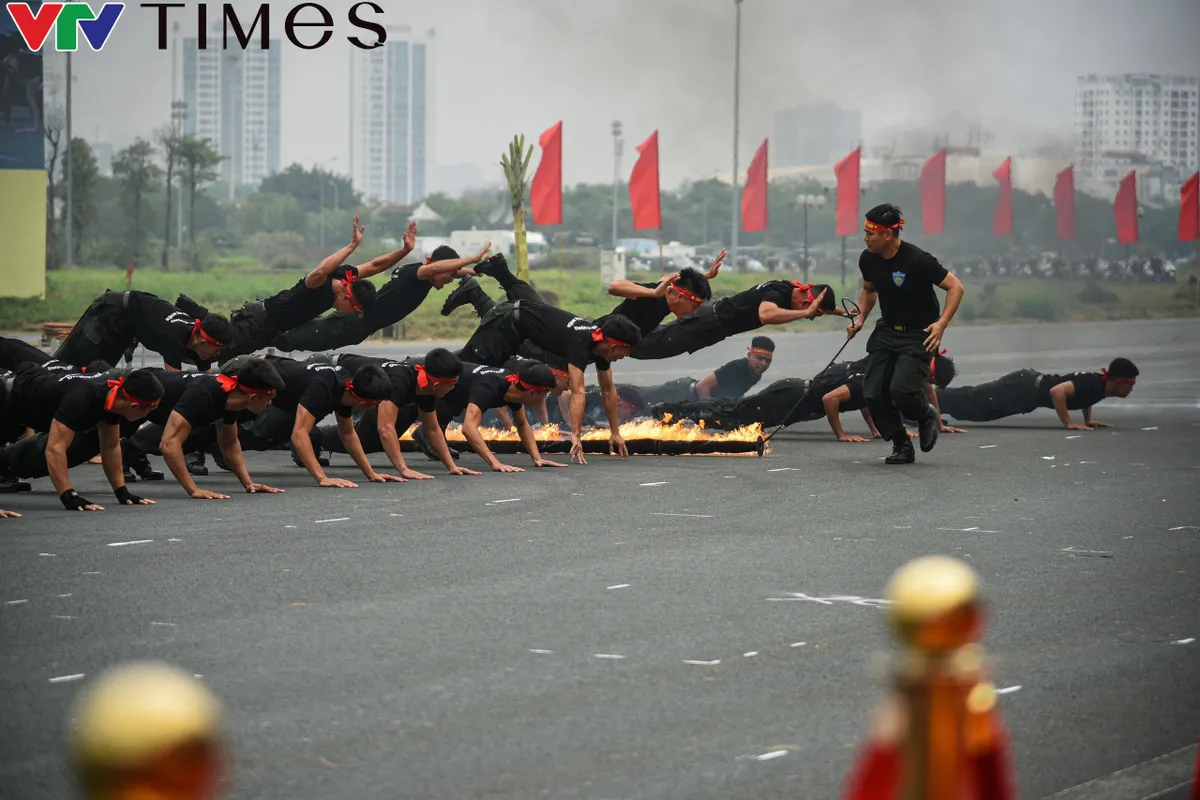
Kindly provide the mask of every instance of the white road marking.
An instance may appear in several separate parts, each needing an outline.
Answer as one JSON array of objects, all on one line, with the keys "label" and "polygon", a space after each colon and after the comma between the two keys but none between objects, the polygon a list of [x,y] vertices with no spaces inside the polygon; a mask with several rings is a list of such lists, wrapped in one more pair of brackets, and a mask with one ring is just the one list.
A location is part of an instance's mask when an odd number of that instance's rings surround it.
[{"label": "white road marking", "polygon": [[150,624],[153,626],[168,627],[176,627],[177,625],[176,623],[160,622],[156,621],[152,621]]},{"label": "white road marking", "polygon": [[102,574],[98,571],[86,571],[80,574],[84,575],[98,575]]},{"label": "white road marking", "polygon": [[789,751],[783,750],[776,750],[754,756],[755,759],[759,761],[767,761],[776,759],[787,755]]},{"label": "white road marking", "polygon": [[520,501],[522,498],[513,498],[509,499],[490,501],[491,503],[496,504],[515,502]]},{"label": "white road marking", "polygon": [[56,596],[59,598],[64,598],[71,597],[73,593],[64,593],[66,594],[60,594]]},{"label": "white road marking", "polygon": [[554,651],[550,650],[530,648],[529,652],[536,654],[554,654]]},{"label": "white road marking", "polygon": [[1140,430],[1145,431],[1155,431],[1159,429],[1157,426],[1152,426],[1150,427],[1144,427]]},{"label": "white road marking", "polygon": [[39,553],[39,557],[56,557],[57,554],[51,553]]},{"label": "white road marking", "polygon": [[1054,454],[1050,456],[1041,456],[1042,460],[1053,461],[1055,458]]},{"label": "white road marking", "polygon": [[593,656],[600,659],[618,660],[622,660],[626,658],[626,656],[618,654],[612,654],[598,653]]},{"label": "white road marking", "polygon": [[1183,526],[1178,526],[1167,529],[1170,531],[1189,530],[1200,530],[1200,526],[1185,525]]},{"label": "white road marking", "polygon": [[980,449],[988,449],[995,448],[999,445],[991,444],[989,445],[983,445],[978,448]]},{"label": "white road marking", "polygon": [[182,539],[176,538],[170,538],[169,537],[168,542],[182,542]]},{"label": "white road marking", "polygon": [[19,599],[17,600],[5,601],[5,606],[13,606],[24,605],[28,603],[28,599]]},{"label": "white road marking", "polygon": [[748,657],[746,658],[753,657],[757,655],[758,655],[759,651],[750,651],[743,654],[743,657]]},{"label": "white road marking", "polygon": [[349,521],[351,518],[333,518],[331,519],[315,520],[313,524],[329,523],[334,522]]},{"label": "white road marking", "polygon": [[695,518],[703,518],[710,519],[714,517],[711,515],[689,514],[683,513],[652,512],[652,515],[661,516]]},{"label": "white road marking", "polygon": [[608,586],[607,589],[610,590],[629,588],[631,584],[620,584]]},{"label": "white road marking", "polygon": [[1007,687],[996,690],[996,693],[1000,695],[1014,693],[1022,689],[1022,685],[1016,685]]},{"label": "white road marking", "polygon": [[709,666],[714,666],[720,664],[720,660],[705,661],[699,660],[683,660],[684,664],[692,665]]},{"label": "white road marking", "polygon": [[1070,440],[1081,438],[1081,435],[1076,434],[1078,435],[1069,435],[1064,438]]},{"label": "white road marking", "polygon": [[390,513],[389,516],[392,517],[403,517],[404,515],[405,514],[397,513]]},{"label": "white road marking", "polygon": [[149,539],[145,539],[143,540],[136,540],[121,542],[108,543],[108,547],[118,547],[143,544],[147,543],[151,543],[155,540]]},{"label": "white road marking", "polygon": [[638,486],[645,487],[652,487],[665,485],[669,482],[666,481],[659,482],[654,482],[642,483]]},{"label": "white road marking", "polygon": [[52,615],[52,619],[59,619],[68,620],[75,619],[75,616],[65,615]]},{"label": "white road marking", "polygon": [[777,468],[769,469],[768,472],[796,471],[802,471],[798,468],[784,467],[782,468]]},{"label": "white road marking", "polygon": [[1178,640],[1170,642],[1173,644],[1182,645],[1189,644],[1195,642],[1195,638],[1188,638],[1184,639]]},{"label": "white road marking", "polygon": [[790,647],[795,648],[802,647],[806,645],[806,642],[800,641],[802,642],[795,642],[790,645]]},{"label": "white road marking", "polygon": [[1187,786],[1191,782],[1198,745],[1191,745],[1175,751],[1078,785],[1051,796],[1051,800],[1096,800],[1100,798],[1137,798],[1147,800]]},{"label": "white road marking", "polygon": [[74,674],[50,678],[49,682],[53,684],[76,681],[84,678],[85,674],[79,673],[81,674]]}]

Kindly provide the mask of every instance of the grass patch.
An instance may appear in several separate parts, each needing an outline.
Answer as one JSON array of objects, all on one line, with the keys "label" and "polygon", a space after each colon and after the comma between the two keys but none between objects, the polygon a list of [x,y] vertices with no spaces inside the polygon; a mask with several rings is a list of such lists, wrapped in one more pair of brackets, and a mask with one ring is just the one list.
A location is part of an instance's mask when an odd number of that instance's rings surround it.
[{"label": "grass patch", "polygon": [[[988,324],[1037,321],[1075,321],[1157,318],[1198,315],[1195,303],[1188,298],[1174,297],[1189,275],[1184,273],[1175,284],[1099,284],[1118,298],[1113,302],[1088,302],[1083,299],[1084,282],[1021,278],[966,282],[967,294],[956,322]],[[273,269],[239,259],[199,274],[145,269],[135,273],[134,288],[171,300],[184,291],[212,309],[227,313],[248,300],[258,299],[293,285],[303,274],[304,266],[297,264],[287,269]],[[107,289],[124,289],[124,270],[111,268],[85,268],[47,273],[47,299],[43,300],[0,299],[0,330],[33,330],[44,321],[74,321],[95,297]],[[598,270],[563,270],[561,281],[556,267],[532,272],[535,286],[563,299],[562,306],[591,318],[609,312],[617,303],[600,283]],[[462,339],[470,335],[478,321],[468,310],[458,309],[450,318],[440,316],[441,306],[450,288],[431,293],[425,303],[403,323],[399,333],[409,339]],[[735,293],[762,282],[764,275],[722,273],[713,285],[718,297]],[[813,276],[834,284],[840,294],[857,299],[857,279],[842,288],[836,276]],[[822,320],[814,326],[796,322],[788,330],[827,330],[840,324],[834,320]],[[482,283],[494,297],[502,296],[494,281],[484,278]],[[630,280],[644,281],[657,280],[657,273],[631,274]],[[389,279],[386,273],[375,279],[378,285]]]}]

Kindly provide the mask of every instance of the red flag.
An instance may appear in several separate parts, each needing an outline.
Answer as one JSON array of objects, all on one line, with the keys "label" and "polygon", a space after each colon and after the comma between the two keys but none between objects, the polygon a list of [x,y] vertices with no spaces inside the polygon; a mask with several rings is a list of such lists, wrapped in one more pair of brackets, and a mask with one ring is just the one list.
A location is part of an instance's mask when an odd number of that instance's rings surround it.
[{"label": "red flag", "polygon": [[1013,230],[1012,203],[1012,177],[1011,172],[1012,160],[1009,156],[992,174],[999,184],[999,192],[993,218],[993,236],[999,236],[1011,235]]},{"label": "red flag", "polygon": [[835,216],[836,220],[835,236],[853,235],[858,231],[860,224],[859,215],[861,146],[838,162],[834,168],[837,181],[837,195]]},{"label": "red flag", "polygon": [[754,232],[767,229],[769,224],[768,197],[768,142],[765,140],[752,158],[748,171],[741,204],[742,228],[744,232]]},{"label": "red flag", "polygon": [[1057,174],[1053,192],[1053,197],[1057,215],[1057,235],[1060,240],[1072,240],[1076,237],[1075,216],[1075,197],[1073,165],[1066,168]]},{"label": "red flag", "polygon": [[1132,171],[1120,181],[1119,188],[1114,204],[1114,214],[1116,225],[1118,243],[1125,245],[1137,243],[1139,238],[1136,187],[1136,172]]},{"label": "red flag", "polygon": [[661,211],[659,179],[658,135],[656,129],[646,141],[637,147],[639,157],[630,175],[629,190],[635,230],[661,228]]},{"label": "red flag", "polygon": [[126,281],[127,285],[131,284],[132,277],[134,273],[135,269],[135,263],[132,258],[127,268],[126,277]]},{"label": "red flag", "polygon": [[1191,177],[1181,188],[1181,206],[1179,224],[1179,237],[1182,242],[1194,241],[1200,238],[1200,171]]},{"label": "red flag", "polygon": [[530,205],[535,225],[562,225],[562,121],[560,121],[540,135],[539,144],[542,150],[542,157],[530,188]]},{"label": "red flag", "polygon": [[934,235],[943,233],[945,226],[945,180],[947,151],[943,148],[927,160],[920,173],[919,186],[922,204],[923,231],[924,235]]}]

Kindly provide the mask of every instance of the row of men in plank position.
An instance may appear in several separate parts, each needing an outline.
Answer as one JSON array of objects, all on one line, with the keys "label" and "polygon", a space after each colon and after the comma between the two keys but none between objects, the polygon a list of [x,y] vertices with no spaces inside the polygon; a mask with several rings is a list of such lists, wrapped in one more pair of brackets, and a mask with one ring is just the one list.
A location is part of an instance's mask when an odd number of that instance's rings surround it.
[{"label": "row of men in plank position", "polygon": [[[286,290],[263,300],[248,302],[226,319],[181,294],[174,304],[140,291],[106,292],[93,302],[53,357],[18,340],[0,340],[1,406],[0,492],[29,490],[22,479],[49,476],[67,509],[103,510],[73,489],[68,468],[99,456],[119,504],[151,504],[130,492],[126,482],[164,477],[150,466],[146,454],[162,455],[176,478],[192,498],[218,499],[226,496],[199,488],[193,478],[207,473],[202,456],[209,453],[251,493],[278,491],[252,480],[241,451],[291,447],[294,459],[322,486],[353,487],[352,481],[326,476],[324,450],[348,453],[371,482],[430,478],[406,465],[397,439],[414,422],[421,421],[414,439],[452,475],[479,474],[459,465],[443,434],[447,422],[462,414],[467,441],[494,471],[518,471],[495,458],[478,430],[485,412],[507,412],[536,467],[564,466],[540,455],[525,409],[530,404],[548,422],[547,394],[559,394],[562,418],[570,422],[571,460],[585,463],[580,440],[589,402],[583,372],[590,363],[597,367],[599,407],[609,422],[611,453],[628,455],[619,431],[623,405],[609,365],[624,357],[659,359],[689,353],[761,327],[842,312],[829,287],[776,279],[712,303],[709,281],[719,273],[723,252],[705,273],[688,269],[653,283],[613,282],[609,292],[623,300],[611,313],[595,321],[552,306],[510,271],[502,254],[487,259],[488,246],[468,258],[442,247],[424,262],[397,266],[414,246],[416,229],[410,224],[400,249],[355,268],[345,263],[365,232],[355,217],[350,243]],[[297,359],[249,354],[264,348],[321,351],[355,344],[412,313],[429,293],[459,278],[441,313],[469,304],[480,316],[479,327],[459,354],[436,348],[423,358],[399,360],[344,354]],[[727,365],[688,389],[700,406],[688,410],[675,401],[655,407],[656,414],[707,419],[723,425],[755,415],[730,399],[756,383],[769,362],[774,346],[764,336],[752,343],[744,364]],[[114,370],[110,367],[137,342],[162,355],[166,370]],[[836,365],[789,395],[774,386],[754,397],[791,396],[801,402],[834,373],[852,374],[852,365]],[[384,451],[398,474],[377,473],[365,454]],[[505,292],[504,302],[492,301],[475,276],[493,277]],[[856,404],[852,379],[836,387],[839,409]],[[391,269],[391,279],[379,292],[367,278]],[[316,424],[331,413],[337,424],[321,429]],[[806,412],[805,403],[797,402],[793,422]],[[219,373],[208,372],[216,359],[223,360]],[[639,407],[626,399],[626,414]],[[754,421],[771,423],[764,411]]]}]

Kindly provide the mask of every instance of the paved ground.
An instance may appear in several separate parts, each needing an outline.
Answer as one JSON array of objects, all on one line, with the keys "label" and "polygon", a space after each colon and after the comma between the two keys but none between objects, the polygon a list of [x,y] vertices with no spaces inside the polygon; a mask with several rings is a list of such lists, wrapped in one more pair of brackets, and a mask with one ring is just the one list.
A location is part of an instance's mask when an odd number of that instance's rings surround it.
[{"label": "paved ground", "polygon": [[[1144,374],[1132,398],[1100,405],[1095,416],[1118,427],[1076,436],[1059,428],[1049,410],[949,437],[914,467],[886,468],[884,445],[840,445],[816,422],[779,437],[774,454],[758,458],[593,459],[586,468],[319,491],[279,453],[252,459],[255,476],[290,492],[201,505],[165,482],[146,489],[161,505],[83,516],[63,511],[41,481],[33,494],[2,501],[27,517],[0,523],[0,797],[68,797],[61,748],[69,702],[83,682],[116,660],[161,657],[201,674],[227,702],[235,760],[233,796],[243,798],[503,797],[606,798],[837,798],[877,692],[870,664],[889,644],[881,612],[870,604],[832,597],[879,598],[890,571],[916,555],[940,551],[966,559],[980,572],[994,611],[987,644],[1015,745],[1022,796],[1036,799],[1102,777],[1069,797],[1145,797],[1186,779],[1188,752],[1138,770],[1125,794],[1105,775],[1196,744],[1200,717],[1200,323],[1172,322],[956,330],[949,342],[965,384],[1028,365],[1047,370],[1098,368],[1116,354],[1134,358]],[[839,346],[837,333],[782,338],[773,377],[815,372]],[[745,349],[737,340],[708,352],[703,363],[618,364],[618,378],[645,382],[710,368]],[[81,489],[103,484],[98,466],[79,471]],[[204,485],[234,487],[222,474]]]}]

